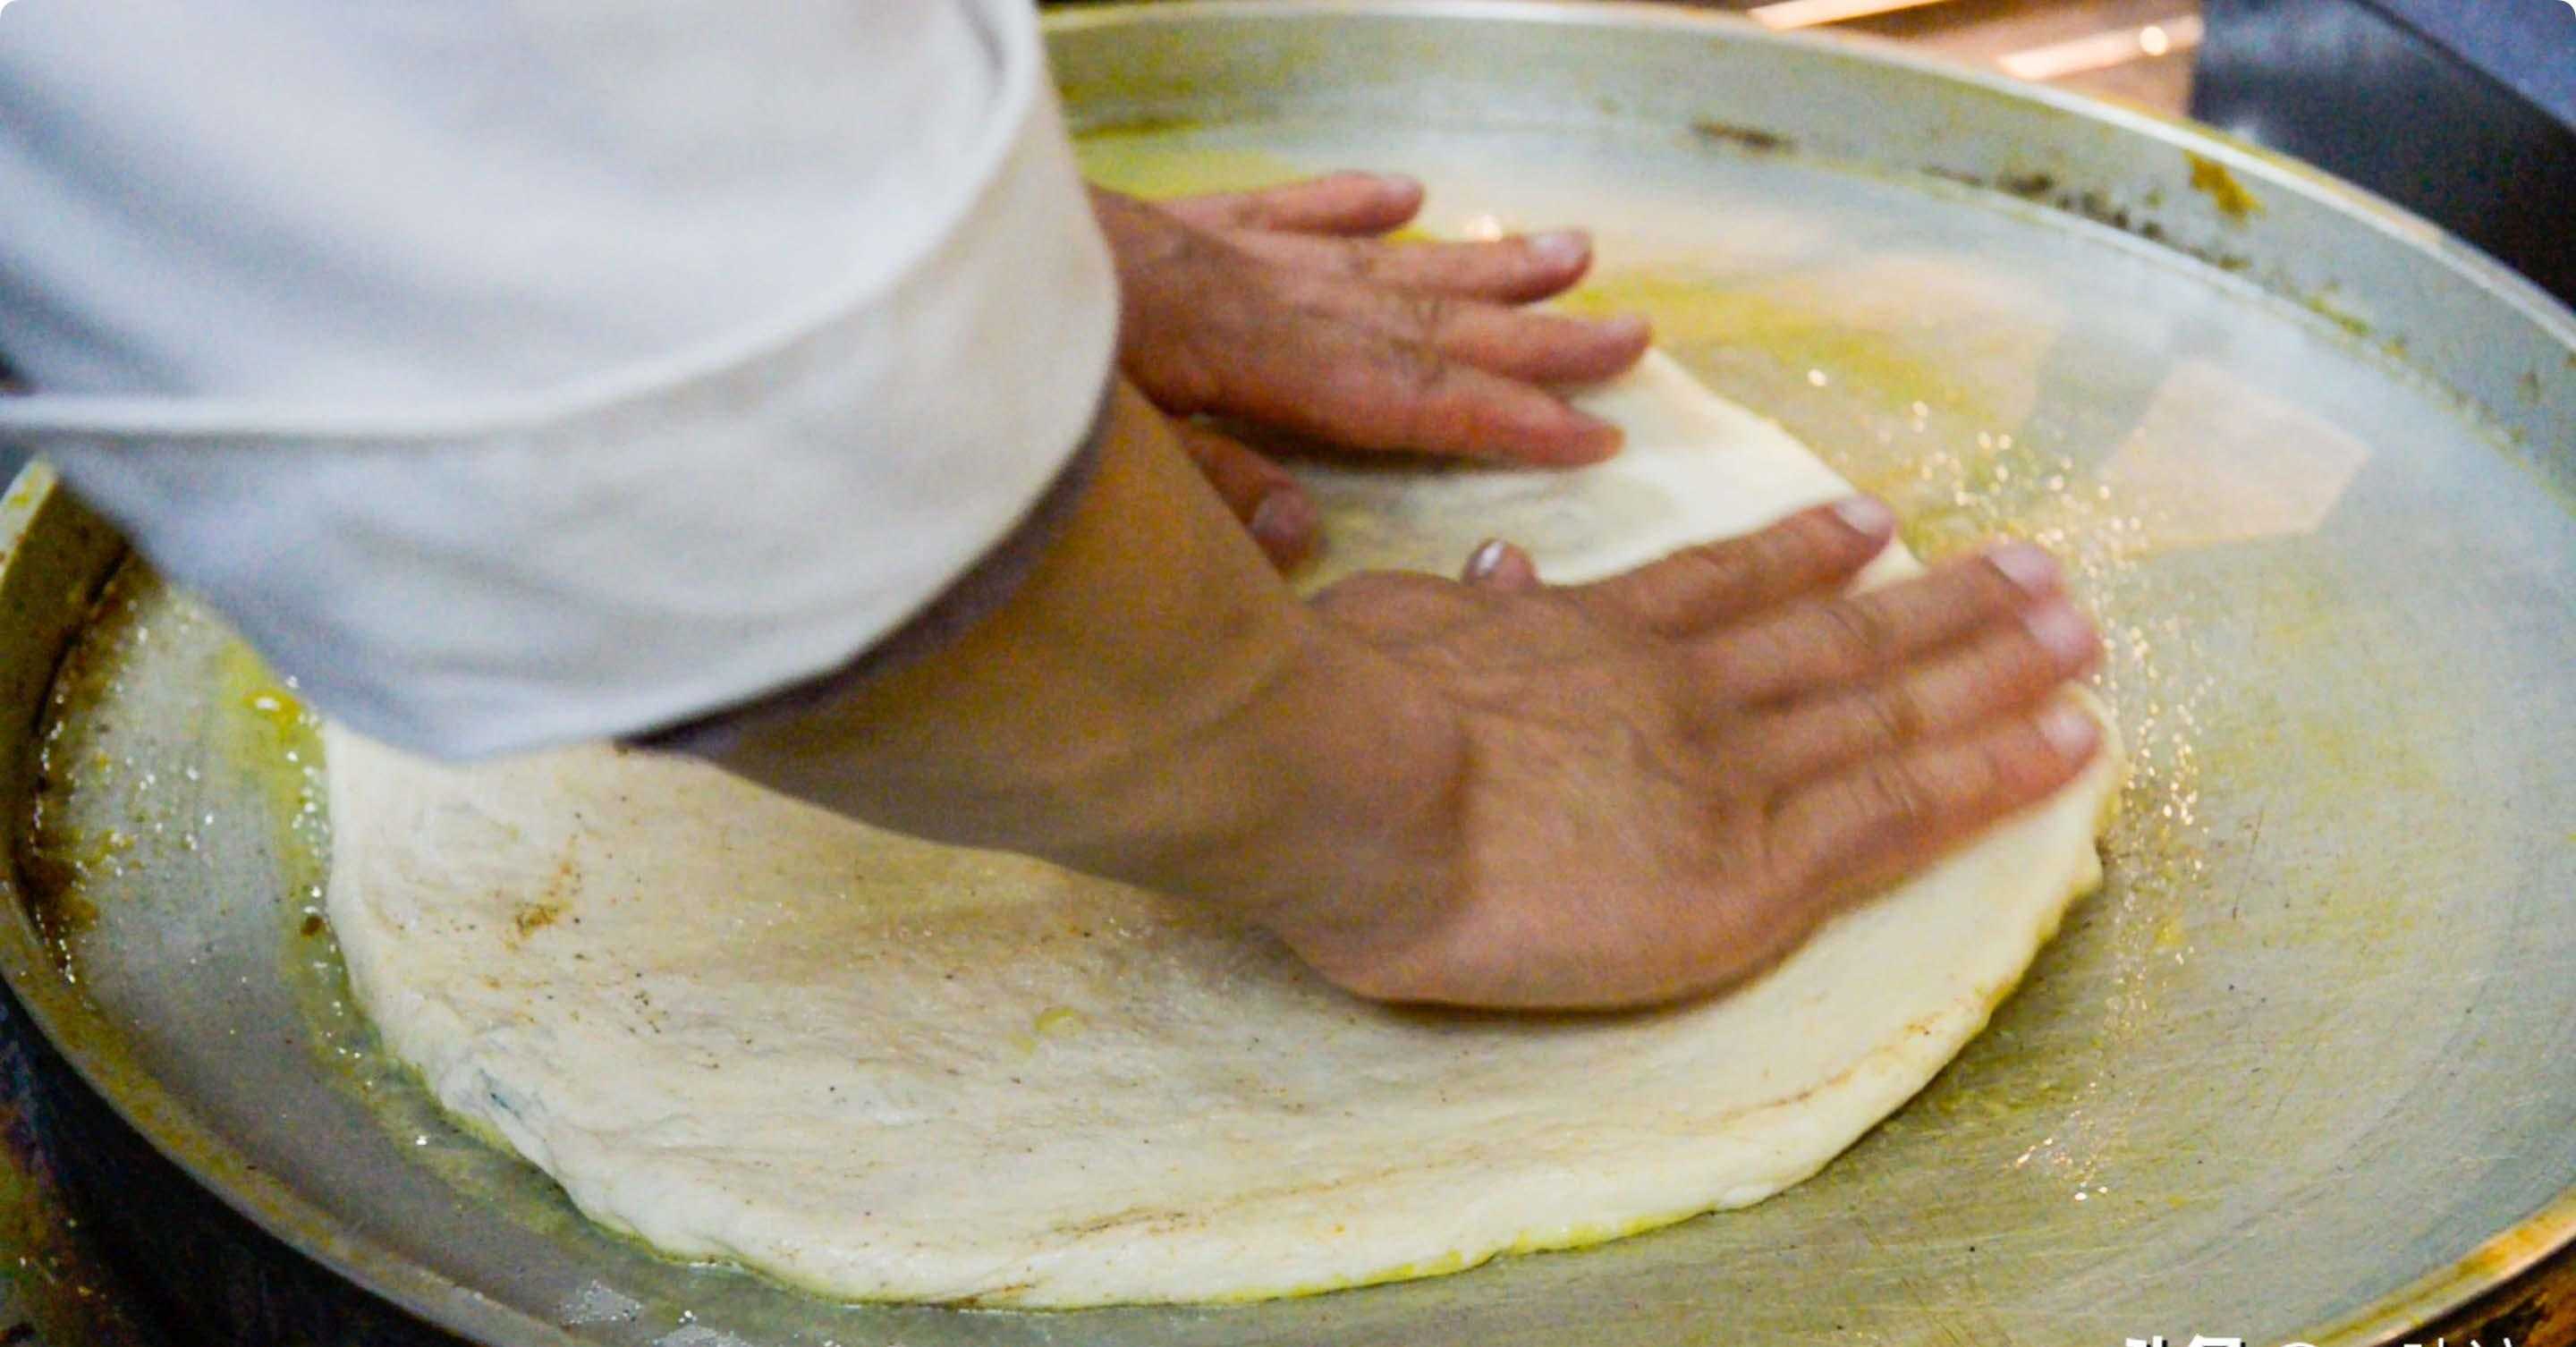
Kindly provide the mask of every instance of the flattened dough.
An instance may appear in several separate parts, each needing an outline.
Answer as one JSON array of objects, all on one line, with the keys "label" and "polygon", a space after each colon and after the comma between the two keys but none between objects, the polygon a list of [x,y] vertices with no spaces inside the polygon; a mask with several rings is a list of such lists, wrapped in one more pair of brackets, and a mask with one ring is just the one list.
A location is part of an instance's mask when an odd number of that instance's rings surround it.
[{"label": "flattened dough", "polygon": [[[448,1109],[495,1130],[594,1217],[678,1255],[730,1259],[834,1296],[1032,1306],[1257,1298],[1463,1269],[1499,1252],[1585,1244],[1761,1199],[1810,1175],[1916,1091],[1979,1030],[2098,872],[2093,836],[2117,775],[2111,756],[2059,796],[1898,890],[1839,919],[1767,977],[1721,1000],[1645,1016],[1529,1022],[1391,1013],[1333,992],[1266,939],[1208,915],[1019,858],[937,848],[863,828],[684,763],[589,748],[458,771],[424,764],[334,729],[327,743],[335,837],[329,907],[357,991],[395,1053],[417,1066]],[[1317,472],[1337,546],[1326,570],[1404,564],[1449,571],[1480,537],[1513,536],[1559,581],[1612,572],[1693,540],[1744,531],[1846,488],[1782,430],[1712,395],[1659,355],[1584,402],[1627,425],[1631,447],[1610,464],[1570,474]],[[1874,579],[1915,569],[1892,552]]]}]

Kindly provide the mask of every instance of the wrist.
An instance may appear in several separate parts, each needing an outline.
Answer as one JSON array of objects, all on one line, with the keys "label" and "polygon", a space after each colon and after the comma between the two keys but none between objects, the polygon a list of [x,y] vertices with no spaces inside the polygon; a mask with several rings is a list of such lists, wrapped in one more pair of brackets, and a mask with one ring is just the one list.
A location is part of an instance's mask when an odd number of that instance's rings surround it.
[{"label": "wrist", "polygon": [[1289,656],[1225,729],[1201,742],[1203,766],[1192,774],[1210,802],[1201,828],[1156,855],[1153,872],[1122,877],[1236,912],[1286,939],[1307,960],[1338,980],[1361,965],[1371,950],[1405,946],[1441,921],[1455,892],[1466,740],[1454,704],[1407,666],[1302,609]]},{"label": "wrist", "polygon": [[935,841],[1010,850],[1229,909],[1275,930],[1330,973],[1342,945],[1402,934],[1453,892],[1457,792],[1465,757],[1455,711],[1423,677],[1292,597],[1181,452],[1158,414],[1126,388],[1117,393],[1095,472],[1078,508],[1007,602],[923,660],[839,690],[826,702],[756,726],[705,756],[738,773],[833,810]]}]

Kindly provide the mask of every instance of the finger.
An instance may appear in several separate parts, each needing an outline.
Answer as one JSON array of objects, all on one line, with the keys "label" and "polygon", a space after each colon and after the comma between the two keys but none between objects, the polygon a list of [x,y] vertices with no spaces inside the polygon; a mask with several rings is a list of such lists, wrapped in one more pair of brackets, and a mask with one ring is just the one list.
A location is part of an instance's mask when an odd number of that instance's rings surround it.
[{"label": "finger", "polygon": [[1780,797],[1772,806],[1770,844],[1786,869],[1781,875],[1806,904],[1829,907],[1896,881],[2017,811],[2041,800],[2070,782],[2099,749],[2102,729],[2090,714],[2065,698],[1963,737],[1923,744],[1895,757],[1883,757]]},{"label": "finger", "polygon": [[1381,648],[1394,650],[1440,640],[1446,634],[1484,619],[1480,604],[1460,602],[1459,585],[1428,573],[1398,571],[1365,571],[1342,578],[1309,598],[1310,607],[1344,631]]},{"label": "finger", "polygon": [[1304,272],[1361,281],[1374,286],[1519,304],[1548,297],[1572,287],[1588,269],[1592,254],[1589,236],[1575,230],[1485,241],[1461,242],[1392,242],[1375,239],[1334,238],[1290,233],[1246,233],[1230,237],[1237,246],[1266,260]]},{"label": "finger", "polygon": [[1428,346],[1441,354],[1495,374],[1538,383],[1588,382],[1616,375],[1642,357],[1652,338],[1646,319],[1635,314],[1598,319],[1512,308],[1501,304],[1335,281],[1312,287],[1302,301],[1313,310],[1352,321],[1397,340]]},{"label": "finger", "polygon": [[1739,703],[1802,696],[1830,686],[1864,681],[2056,594],[2062,582],[2055,560],[2027,543],[2011,543],[1922,577],[1863,594],[1784,607],[1777,615],[1713,635],[1696,656],[1705,687]]},{"label": "finger", "polygon": [[2101,647],[2093,625],[2064,599],[2051,599],[1997,624],[1936,656],[1899,669],[1875,682],[1807,698],[1756,722],[1743,760],[1767,782],[1794,783],[1896,755],[1920,742],[1954,738],[1974,732],[2004,716],[2026,713],[2098,661]]},{"label": "finger", "polygon": [[1412,219],[1422,206],[1423,186],[1416,180],[1398,175],[1344,172],[1263,189],[1177,198],[1155,203],[1168,212],[1200,228],[1233,231],[1275,231],[1369,237],[1396,229]]},{"label": "finger", "polygon": [[1462,581],[1473,587],[1500,592],[1529,592],[1541,587],[1534,561],[1523,549],[1500,539],[1490,539],[1472,551],[1462,570]]},{"label": "finger", "polygon": [[1887,545],[1895,530],[1895,518],[1885,505],[1871,498],[1857,496],[1798,512],[1756,533],[1684,549],[1641,568],[1579,588],[1586,601],[1608,606],[1629,621],[1667,635],[1684,636],[1755,614],[1797,597],[1838,591]]},{"label": "finger", "polygon": [[1454,361],[1431,348],[1347,324],[1320,325],[1295,343],[1247,343],[1209,355],[1216,405],[1234,416],[1306,434],[1346,448],[1408,450],[1547,465],[1574,465],[1598,461],[1617,451],[1620,429],[1537,388]]},{"label": "finger", "polygon": [[1182,445],[1216,491],[1278,569],[1288,570],[1311,554],[1319,537],[1319,511],[1301,486],[1284,469],[1232,438],[1194,422],[1180,421],[1173,424]]}]

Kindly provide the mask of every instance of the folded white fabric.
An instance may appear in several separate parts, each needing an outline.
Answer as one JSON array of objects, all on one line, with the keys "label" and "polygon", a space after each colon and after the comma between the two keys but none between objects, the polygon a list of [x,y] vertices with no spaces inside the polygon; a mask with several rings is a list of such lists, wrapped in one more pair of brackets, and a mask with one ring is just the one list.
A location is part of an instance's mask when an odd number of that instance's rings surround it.
[{"label": "folded white fabric", "polygon": [[1116,283],[1061,129],[1032,12],[1014,0],[794,1],[751,8],[690,0],[456,0],[436,6],[193,6],[174,0],[32,0],[0,14],[0,350],[36,396],[0,400],[0,437],[37,447],[166,570],[207,597],[336,718],[413,749],[460,757],[651,729],[839,666],[929,602],[1003,536],[1044,491],[1089,429],[1115,353]]}]

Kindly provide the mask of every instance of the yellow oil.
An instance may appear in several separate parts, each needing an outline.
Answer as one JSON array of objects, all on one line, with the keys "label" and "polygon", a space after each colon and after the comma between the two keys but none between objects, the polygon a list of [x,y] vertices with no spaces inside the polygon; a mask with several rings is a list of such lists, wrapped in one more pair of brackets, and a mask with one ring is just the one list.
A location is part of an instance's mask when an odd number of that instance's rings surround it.
[{"label": "yellow oil", "polygon": [[2264,205],[2226,166],[2206,157],[2185,151],[2190,170],[2190,186],[2208,197],[2227,219],[2241,223],[2253,216],[2264,213]]},{"label": "yellow oil", "polygon": [[1275,185],[1303,176],[1303,171],[1282,157],[1260,151],[1201,147],[1177,149],[1173,140],[1191,129],[1186,124],[1161,123],[1086,133],[1076,140],[1077,162],[1086,180],[1115,191],[1148,198],[1244,190]]}]

